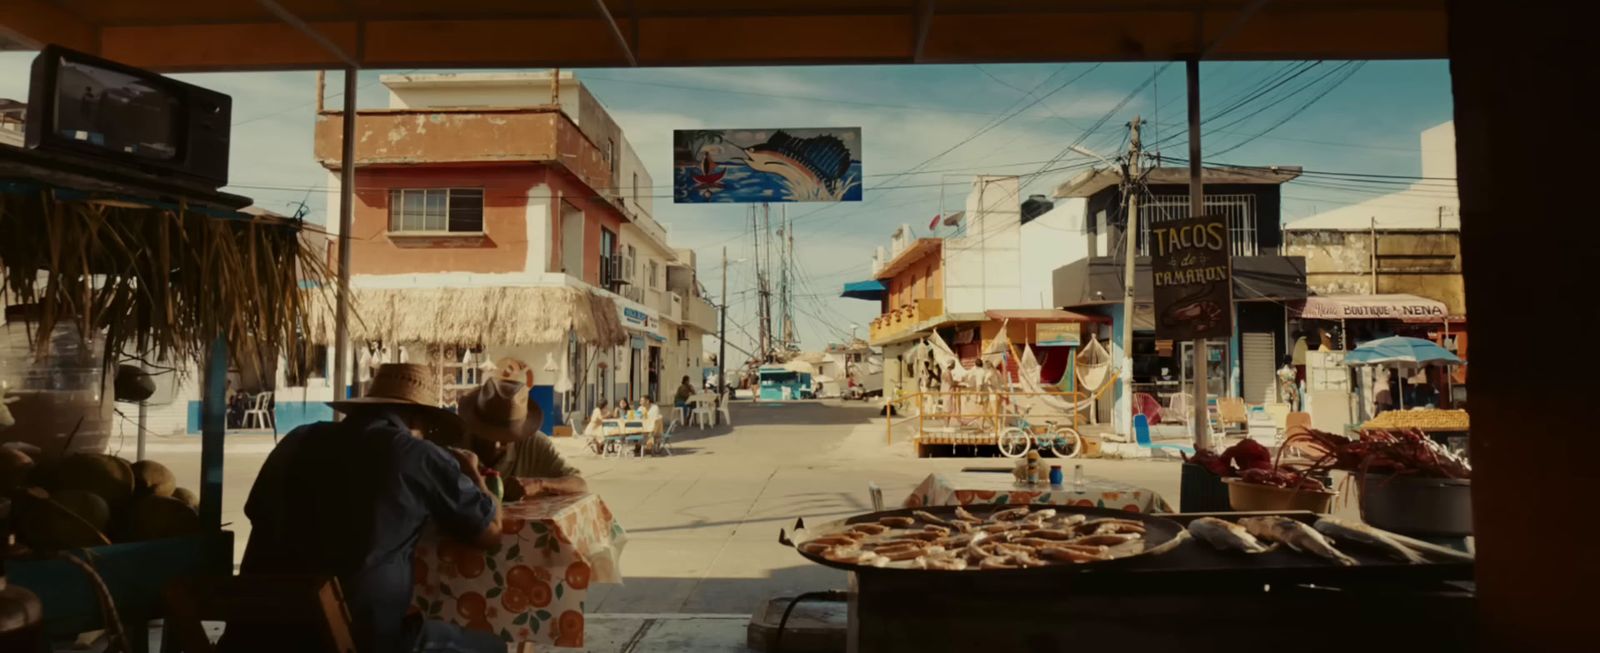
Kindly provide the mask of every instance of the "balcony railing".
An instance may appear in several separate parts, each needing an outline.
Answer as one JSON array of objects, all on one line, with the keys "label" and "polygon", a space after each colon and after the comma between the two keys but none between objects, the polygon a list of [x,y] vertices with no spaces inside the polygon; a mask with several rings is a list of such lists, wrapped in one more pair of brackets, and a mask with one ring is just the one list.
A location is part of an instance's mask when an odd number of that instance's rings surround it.
[{"label": "balcony railing", "polygon": [[944,306],[941,298],[921,298],[900,306],[881,315],[870,323],[869,328],[870,339],[875,343],[905,334],[920,324],[944,314]]},{"label": "balcony railing", "polygon": [[693,297],[684,300],[684,323],[696,327],[705,332],[709,333],[718,331],[718,315],[716,307],[704,298],[698,297]]},{"label": "balcony railing", "polygon": [[[1258,246],[1256,196],[1248,194],[1208,194],[1203,197],[1205,214],[1215,215],[1219,214],[1228,216],[1233,256],[1252,256],[1278,253]],[[1190,217],[1190,199],[1188,195],[1162,194],[1147,197],[1141,207],[1139,256],[1149,256],[1150,228],[1165,222]]]}]

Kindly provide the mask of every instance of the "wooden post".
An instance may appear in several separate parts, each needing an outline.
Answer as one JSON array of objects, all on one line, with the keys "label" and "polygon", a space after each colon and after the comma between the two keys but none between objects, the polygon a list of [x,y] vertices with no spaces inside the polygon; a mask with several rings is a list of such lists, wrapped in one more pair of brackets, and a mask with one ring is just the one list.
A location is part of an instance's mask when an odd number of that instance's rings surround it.
[{"label": "wooden post", "polygon": [[221,528],[222,490],[227,401],[227,378],[229,367],[228,345],[220,335],[213,343],[206,358],[203,385],[201,412],[202,451],[201,458],[200,517],[207,528],[214,530]]},{"label": "wooden post", "polygon": [[[1195,218],[1204,214],[1200,117],[1199,57],[1191,57],[1186,61],[1189,165],[1190,177],[1190,215]],[[1192,393],[1194,401],[1194,445],[1197,451],[1210,449],[1209,416],[1206,398],[1208,390],[1208,360],[1207,343],[1205,339],[1194,339],[1193,344],[1194,381]]]},{"label": "wooden post", "polygon": [[337,242],[338,253],[335,313],[335,350],[334,369],[331,381],[334,400],[347,398],[347,385],[354,386],[353,380],[359,373],[350,360],[351,350],[348,331],[351,232],[353,220],[355,173],[355,123],[357,119],[356,95],[358,70],[354,66],[345,68],[342,124],[339,232]]}]

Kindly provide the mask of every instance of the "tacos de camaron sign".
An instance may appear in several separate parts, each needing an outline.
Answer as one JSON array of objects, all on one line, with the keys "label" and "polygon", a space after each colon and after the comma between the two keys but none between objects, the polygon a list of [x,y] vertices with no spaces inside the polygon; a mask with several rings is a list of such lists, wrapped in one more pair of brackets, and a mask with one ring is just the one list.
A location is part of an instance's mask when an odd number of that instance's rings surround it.
[{"label": "tacos de camaron sign", "polygon": [[1230,234],[1226,216],[1202,216],[1152,224],[1149,233],[1152,261],[1153,292],[1157,337],[1184,340],[1232,337]]}]

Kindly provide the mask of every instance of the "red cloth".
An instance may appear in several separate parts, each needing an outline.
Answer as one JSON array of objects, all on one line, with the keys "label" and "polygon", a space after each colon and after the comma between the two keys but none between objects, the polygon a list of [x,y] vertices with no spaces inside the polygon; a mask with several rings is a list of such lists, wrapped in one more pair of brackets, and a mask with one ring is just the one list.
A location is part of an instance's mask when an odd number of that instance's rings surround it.
[{"label": "red cloth", "polygon": [[1162,407],[1157,399],[1153,396],[1147,393],[1136,393],[1134,410],[1136,414],[1141,414],[1146,416],[1149,424],[1153,426],[1161,423],[1160,415],[1162,411]]},{"label": "red cloth", "polygon": [[928,230],[936,230],[942,217],[941,215],[935,215],[928,225]]}]

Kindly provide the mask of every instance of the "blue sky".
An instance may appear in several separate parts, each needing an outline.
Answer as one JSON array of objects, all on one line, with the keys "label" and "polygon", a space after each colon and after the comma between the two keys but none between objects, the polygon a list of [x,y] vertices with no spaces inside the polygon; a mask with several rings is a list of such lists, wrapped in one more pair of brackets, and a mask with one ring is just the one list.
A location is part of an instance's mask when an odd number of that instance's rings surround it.
[{"label": "blue sky", "polygon": [[[716,265],[725,244],[735,260],[750,257],[742,206],[672,205],[663,184],[669,182],[672,129],[729,127],[858,126],[863,130],[866,200],[858,204],[789,206],[806,283],[797,291],[802,344],[811,349],[842,338],[852,322],[864,326],[878,311],[873,303],[836,298],[840,283],[867,277],[873,246],[887,245],[889,234],[902,222],[921,230],[940,209],[941,189],[947,206],[959,207],[973,173],[1022,174],[1031,180],[1024,192],[1042,193],[1079,170],[1038,171],[1087,162],[1081,155],[1057,156],[1071,142],[1113,157],[1124,146],[1125,126],[1137,113],[1148,123],[1144,139],[1171,156],[1184,157],[1184,73],[1182,64],[1123,64],[891,66],[579,70],[577,74],[620,123],[657,183],[655,217],[667,226],[673,244],[698,250],[703,284],[716,293],[722,276]],[[1326,61],[1208,125],[1206,160],[1255,165],[1299,165],[1308,169],[1400,175],[1419,175],[1418,135],[1422,130],[1452,118],[1448,68],[1444,61],[1367,62],[1358,67]],[[233,95],[232,189],[282,213],[306,199],[316,222],[324,218],[326,176],[311,158],[314,72],[183,75],[184,79]],[[1220,111],[1262,85],[1294,72],[1286,62],[1204,63],[1202,66],[1203,116]],[[1373,197],[1374,192],[1349,192],[1292,183],[1284,188],[1286,221]],[[730,341],[747,347],[754,313],[751,266],[737,263],[730,273]],[[0,97],[26,99],[30,53],[0,53]],[[361,106],[382,106],[387,98],[374,71],[361,76]],[[1275,105],[1272,101],[1305,83],[1310,88]],[[339,74],[329,74],[330,97],[340,87]],[[1221,156],[1209,154],[1249,141]],[[896,175],[924,164],[920,174]]]}]

